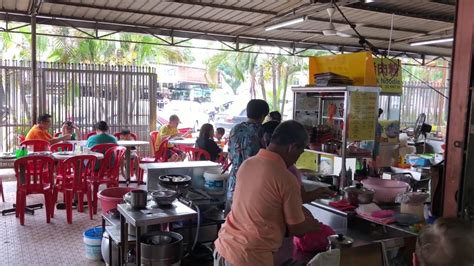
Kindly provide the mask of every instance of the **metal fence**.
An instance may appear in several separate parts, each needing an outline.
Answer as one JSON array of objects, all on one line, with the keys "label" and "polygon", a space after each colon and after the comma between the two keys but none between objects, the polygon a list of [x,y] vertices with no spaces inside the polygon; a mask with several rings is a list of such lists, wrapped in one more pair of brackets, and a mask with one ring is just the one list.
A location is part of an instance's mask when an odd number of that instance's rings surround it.
[{"label": "metal fence", "polygon": [[[52,115],[53,127],[51,133],[59,132],[62,122],[68,120],[73,121],[80,129],[80,135],[85,136],[97,121],[104,120],[109,124],[111,133],[119,131],[123,128],[127,128],[136,133],[141,140],[148,140],[150,130],[155,128],[156,118],[156,71],[150,67],[122,66],[115,66],[83,64],[38,63],[38,113],[48,113]],[[25,135],[31,126],[32,120],[31,113],[32,107],[31,74],[29,62],[21,61],[0,61],[0,103],[1,111],[0,150],[13,150],[18,144],[18,135]]]},{"label": "metal fence", "polygon": [[[422,83],[416,82],[412,82],[408,83],[405,83],[403,89],[403,94],[400,107],[401,109],[401,125],[413,126],[419,114],[424,113],[426,114],[426,123],[440,127],[446,126],[447,120],[447,110],[448,100],[432,89]],[[442,94],[448,96],[448,87],[446,84],[432,83],[428,84]]]},{"label": "metal fence", "polygon": [[437,91],[435,91],[424,84],[416,82],[407,82],[403,84],[403,93],[401,97],[397,96],[381,96],[380,99],[379,105],[384,111],[382,119],[394,120],[398,119],[398,115],[400,115],[400,122],[402,127],[413,127],[418,116],[422,113],[426,113],[426,123],[437,126],[438,128],[446,126],[447,120],[447,108],[448,100],[439,94],[442,94],[448,96],[448,86],[436,83],[429,84]]}]

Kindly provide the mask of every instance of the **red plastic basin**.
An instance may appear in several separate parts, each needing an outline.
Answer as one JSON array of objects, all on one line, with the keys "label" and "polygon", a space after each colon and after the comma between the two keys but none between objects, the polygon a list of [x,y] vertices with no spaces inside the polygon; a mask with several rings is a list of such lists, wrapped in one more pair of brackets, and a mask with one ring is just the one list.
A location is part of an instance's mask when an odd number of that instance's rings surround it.
[{"label": "red plastic basin", "polygon": [[100,201],[101,205],[102,212],[103,214],[107,213],[110,209],[113,209],[117,207],[117,204],[119,204],[123,202],[123,196],[127,193],[134,189],[135,188],[127,187],[114,187],[112,188],[107,188],[99,192],[98,193],[98,197]]}]

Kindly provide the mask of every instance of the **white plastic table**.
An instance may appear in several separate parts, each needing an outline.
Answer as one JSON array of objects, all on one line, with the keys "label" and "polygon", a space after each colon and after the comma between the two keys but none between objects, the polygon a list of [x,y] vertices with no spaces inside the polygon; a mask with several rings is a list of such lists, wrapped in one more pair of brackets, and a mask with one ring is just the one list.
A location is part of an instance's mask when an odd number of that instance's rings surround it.
[{"label": "white plastic table", "polygon": [[131,140],[130,141],[124,140],[119,140],[118,143],[118,145],[126,147],[126,155],[125,153],[126,162],[125,169],[126,167],[125,179],[126,177],[127,186],[130,182],[130,169],[131,155],[131,151],[132,147],[142,146],[147,145],[149,145],[149,142],[145,141],[141,141]]},{"label": "white plastic table", "polygon": [[168,142],[169,144],[178,145],[194,146],[196,142],[196,139],[194,138],[185,138],[183,139],[170,139]]},{"label": "white plastic table", "polygon": [[101,153],[95,152],[88,151],[90,152],[83,152],[70,151],[66,152],[58,152],[52,153],[53,158],[57,160],[64,160],[74,157],[72,156],[83,155],[92,155],[96,157],[98,159],[103,159],[104,157],[105,156]]}]

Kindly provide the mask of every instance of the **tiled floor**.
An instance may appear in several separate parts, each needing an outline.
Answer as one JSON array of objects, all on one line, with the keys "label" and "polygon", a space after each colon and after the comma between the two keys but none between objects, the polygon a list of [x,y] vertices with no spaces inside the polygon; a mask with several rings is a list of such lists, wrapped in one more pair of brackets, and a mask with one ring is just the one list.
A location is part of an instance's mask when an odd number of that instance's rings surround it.
[{"label": "tiled floor", "polygon": [[[25,214],[25,225],[21,226],[14,214],[5,216],[0,216],[0,265],[104,265],[104,263],[91,261],[85,257],[85,251],[82,234],[85,229],[92,227],[101,225],[101,217],[99,213],[94,216],[94,220],[90,220],[87,213],[87,208],[83,214],[73,210],[73,224],[67,224],[65,210],[55,210],[55,215],[50,224],[46,224],[45,212],[45,208],[36,210],[34,216]],[[12,181],[7,182],[3,181],[6,203],[0,203],[0,210],[10,208],[15,201],[16,182]],[[45,201],[42,195],[32,195],[27,198],[27,204],[41,203]],[[59,199],[62,200],[61,194]]]}]

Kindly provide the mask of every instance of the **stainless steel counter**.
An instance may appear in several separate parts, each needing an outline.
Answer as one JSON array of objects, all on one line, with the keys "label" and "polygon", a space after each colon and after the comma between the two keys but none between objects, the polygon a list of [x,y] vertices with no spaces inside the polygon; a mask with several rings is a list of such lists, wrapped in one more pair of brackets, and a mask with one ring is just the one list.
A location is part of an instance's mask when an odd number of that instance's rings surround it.
[{"label": "stainless steel counter", "polygon": [[148,191],[152,191],[158,189],[158,177],[162,175],[173,174],[180,174],[187,175],[192,177],[192,184],[194,188],[203,188],[204,184],[203,173],[208,170],[213,169],[220,169],[219,164],[211,161],[188,161],[184,162],[175,162],[155,163],[141,164],[140,167],[148,172],[147,189]]},{"label": "stainless steel counter", "polygon": [[[405,238],[415,238],[416,234],[403,227],[396,224],[381,224],[361,218],[354,212],[343,212],[328,205],[328,201],[324,200],[318,200],[304,206],[309,209],[315,218],[324,223],[332,227],[337,233],[341,233],[354,239],[354,243],[351,247],[356,247],[370,244],[376,242],[384,242],[386,246],[395,245],[403,245]],[[274,255],[275,265],[305,265],[318,253],[314,252],[303,252],[298,250],[293,244],[292,237],[285,239],[280,249]],[[397,206],[391,206],[392,208]]]},{"label": "stainless steel counter", "polygon": [[[152,225],[165,224],[177,221],[191,220],[197,217],[197,213],[195,211],[176,199],[170,207],[158,207],[155,202],[148,202],[147,208],[142,210],[133,209],[129,204],[120,204],[116,206],[120,214],[120,230],[121,250],[128,251],[128,224],[135,226],[136,246],[136,265],[140,265],[141,255],[140,245],[142,232],[142,226]],[[122,265],[126,258],[126,252],[123,251],[119,259],[119,264]]]},{"label": "stainless steel counter", "polygon": [[128,204],[120,204],[116,206],[121,215],[123,215],[127,222],[132,225],[137,227],[149,225],[153,225],[193,219],[198,215],[194,210],[177,200],[175,200],[171,206],[165,208],[157,206],[155,202],[150,201],[147,206],[147,209],[140,210],[134,209]]}]

